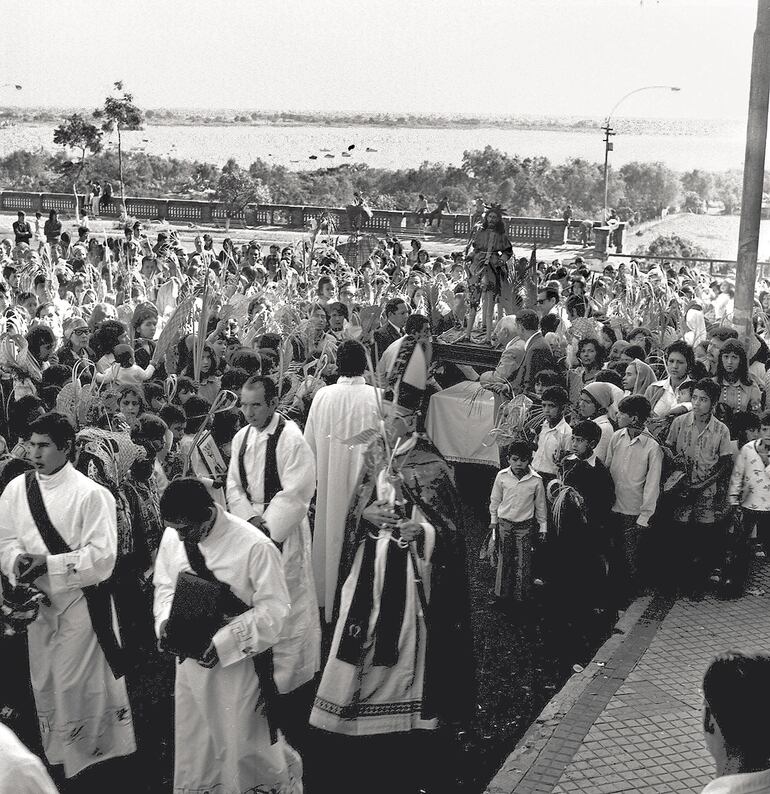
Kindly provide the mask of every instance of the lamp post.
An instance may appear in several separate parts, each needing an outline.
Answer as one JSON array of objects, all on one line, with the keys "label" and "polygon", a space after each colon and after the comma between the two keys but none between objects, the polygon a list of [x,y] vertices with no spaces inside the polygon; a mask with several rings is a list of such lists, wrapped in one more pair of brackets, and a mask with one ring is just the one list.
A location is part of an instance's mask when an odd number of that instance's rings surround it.
[{"label": "lamp post", "polygon": [[619,105],[629,97],[640,92],[650,90],[666,90],[674,92],[678,92],[682,89],[676,86],[658,85],[650,85],[637,88],[624,95],[614,106],[606,118],[605,124],[602,128],[604,135],[605,152],[604,155],[604,211],[602,223],[606,223],[607,219],[608,177],[608,153],[613,150],[613,145],[610,139],[616,134],[613,130],[610,123],[612,117]]}]

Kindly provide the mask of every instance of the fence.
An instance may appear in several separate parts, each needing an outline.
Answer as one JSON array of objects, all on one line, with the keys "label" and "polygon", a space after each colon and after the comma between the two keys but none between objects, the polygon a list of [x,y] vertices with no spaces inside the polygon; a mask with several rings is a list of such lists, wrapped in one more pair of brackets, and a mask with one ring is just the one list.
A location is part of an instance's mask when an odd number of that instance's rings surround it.
[{"label": "fence", "polygon": [[[713,276],[734,277],[737,261],[733,260],[702,258],[689,258],[670,256],[637,255],[623,254],[610,254],[611,258],[620,257],[631,260],[653,262],[657,264],[670,263],[676,271],[682,266],[704,270],[708,269],[709,274]],[[764,262],[757,262],[757,278],[770,277],[770,263]]]},{"label": "fence", "polygon": [[[221,203],[180,199],[125,197],[127,215],[144,220],[156,220],[174,223],[208,224],[225,222],[227,218],[227,206]],[[333,217],[340,231],[349,231],[348,217],[344,208],[267,204],[249,204],[242,210],[231,214],[230,221],[247,226],[274,226],[290,228],[307,228],[325,212]],[[569,241],[593,244],[592,236],[581,240],[581,229],[591,229],[591,223],[572,222],[556,219],[505,216],[504,221],[511,242],[550,247],[562,245]],[[48,213],[52,209],[68,214],[75,214],[75,198],[73,194],[36,193],[4,191],[0,195],[0,208],[4,211],[16,211]],[[371,218],[362,224],[362,230],[379,234],[408,234],[423,231],[417,216],[410,212],[373,209]],[[470,215],[442,214],[431,228],[438,236],[469,237],[472,227]],[[100,203],[100,216],[117,219],[120,214],[120,200],[114,198]],[[81,210],[90,211],[83,196],[79,197]]]}]

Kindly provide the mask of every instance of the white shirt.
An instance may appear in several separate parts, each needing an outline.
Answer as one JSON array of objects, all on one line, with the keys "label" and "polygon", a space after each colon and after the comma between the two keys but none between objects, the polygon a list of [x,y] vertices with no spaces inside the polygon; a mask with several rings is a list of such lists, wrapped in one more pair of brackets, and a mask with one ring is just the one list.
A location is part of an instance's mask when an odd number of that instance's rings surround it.
[{"label": "white shirt", "polygon": [[572,429],[563,417],[556,426],[550,427],[547,420],[543,422],[537,442],[538,447],[533,458],[532,466],[538,472],[556,475],[558,471],[557,461],[563,452],[567,450],[572,434]]},{"label": "white shirt", "polygon": [[647,526],[656,508],[659,491],[663,454],[657,442],[647,435],[641,434],[631,439],[625,426],[614,433],[608,448],[606,463],[615,484],[616,500],[612,510],[623,515],[639,516],[637,522],[640,526]]},{"label": "white shirt", "polygon": [[547,528],[547,515],[544,488],[542,478],[531,468],[520,480],[512,473],[509,466],[497,473],[490,498],[490,523],[497,524],[499,517],[512,522],[522,522],[534,517],[541,532],[545,532]]},{"label": "white shirt", "polygon": [[704,788],[702,794],[770,794],[770,770],[764,770],[759,772],[734,774],[722,776],[714,780]]}]

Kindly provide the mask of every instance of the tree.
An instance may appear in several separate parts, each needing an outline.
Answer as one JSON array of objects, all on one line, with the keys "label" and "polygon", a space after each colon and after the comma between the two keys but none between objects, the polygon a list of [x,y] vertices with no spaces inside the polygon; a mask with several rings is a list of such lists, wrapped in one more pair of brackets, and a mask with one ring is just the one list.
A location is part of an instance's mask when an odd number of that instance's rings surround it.
[{"label": "tree", "polygon": [[214,191],[214,199],[225,206],[226,230],[229,230],[232,217],[242,211],[248,204],[256,202],[269,202],[270,198],[269,192],[261,180],[252,177],[250,173],[237,164],[234,158],[230,158],[223,167]]},{"label": "tree", "polygon": [[125,211],[125,198],[123,168],[122,140],[121,136],[122,130],[135,130],[141,127],[143,120],[143,114],[140,108],[134,104],[132,94],[123,90],[123,81],[118,81],[113,84],[117,92],[123,92],[121,96],[108,96],[105,100],[104,107],[94,111],[94,117],[102,121],[102,131],[111,132],[116,129],[118,140],[119,178],[122,204]]},{"label": "tree", "polygon": [[690,192],[697,194],[705,205],[711,200],[714,185],[713,175],[709,172],[698,169],[684,173],[681,178],[682,189],[687,193]]},{"label": "tree", "polygon": [[79,223],[78,182],[84,169],[87,153],[96,154],[102,150],[102,131],[95,125],[88,121],[79,112],[70,116],[54,130],[53,141],[57,144],[80,153],[80,158],[77,164],[68,160],[64,170],[72,175],[72,189],[75,199],[75,207],[76,219]]},{"label": "tree", "polygon": [[742,184],[743,176],[741,170],[732,170],[717,175],[715,182],[714,194],[717,199],[723,203],[725,214],[733,214],[740,205],[742,197]]},{"label": "tree", "polygon": [[625,185],[625,193],[628,204],[637,211],[642,219],[660,216],[661,211],[665,208],[676,202],[681,190],[681,184],[678,174],[661,162],[644,163],[632,162],[624,165],[619,169]]}]

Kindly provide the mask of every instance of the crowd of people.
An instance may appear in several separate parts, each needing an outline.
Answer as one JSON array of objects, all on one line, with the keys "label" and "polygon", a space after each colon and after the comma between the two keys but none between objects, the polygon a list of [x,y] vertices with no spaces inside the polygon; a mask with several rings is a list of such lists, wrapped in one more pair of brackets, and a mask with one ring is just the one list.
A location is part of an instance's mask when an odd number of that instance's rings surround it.
[{"label": "crowd of people", "polygon": [[[423,431],[430,396],[468,378],[496,396],[496,418],[487,435],[500,447],[501,466],[489,495],[489,537],[470,550],[490,559],[496,573],[491,605],[514,618],[526,615],[539,591],[556,601],[567,639],[589,621],[614,618],[644,586],[665,588],[697,597],[709,587],[739,593],[753,558],[765,558],[770,542],[770,411],[766,412],[770,285],[761,285],[751,335],[742,338],[731,326],[731,287],[698,272],[633,262],[593,273],[579,256],[570,263],[515,256],[498,207],[484,208],[465,250],[433,257],[420,242],[356,237],[338,249],[321,225],[293,246],[196,237],[188,252],[173,228],[161,229],[152,241],[138,222],[98,238],[84,225],[69,235],[53,212],[38,235],[20,214],[12,240],[0,240],[0,301],[5,331],[0,340],[3,456],[0,460],[0,552],[5,640],[25,633],[41,750],[56,781],[75,790],[112,760],[129,757],[143,744],[132,717],[131,691],[153,659],[176,659],[174,692],[174,791],[297,792],[320,765],[314,745],[320,734],[333,738],[335,791],[360,790],[362,773],[371,791],[450,791],[451,763],[438,763],[446,735],[467,723],[475,709],[465,520],[451,467]],[[437,359],[435,342],[498,346],[499,364],[484,373]]]}]

